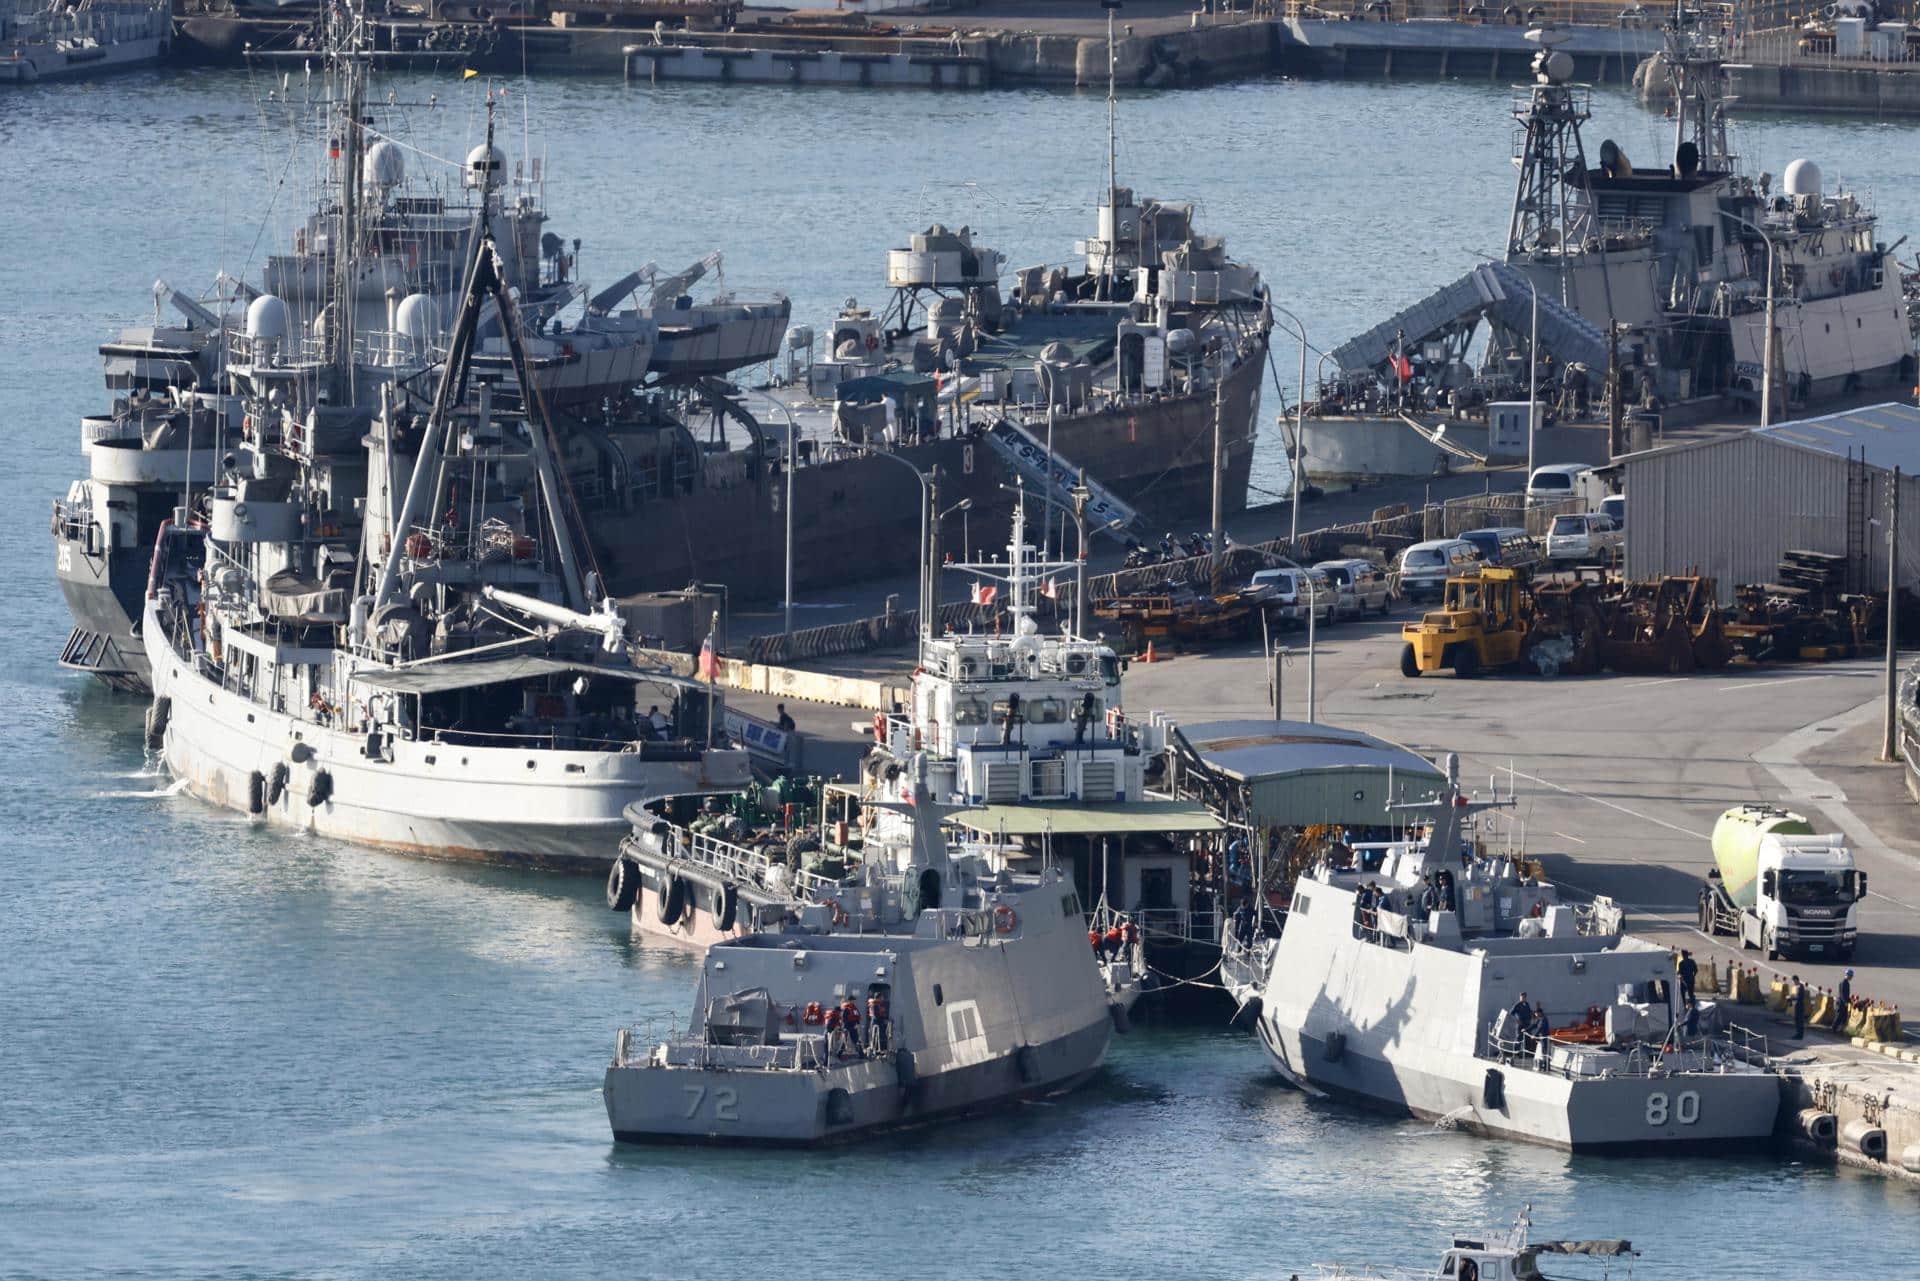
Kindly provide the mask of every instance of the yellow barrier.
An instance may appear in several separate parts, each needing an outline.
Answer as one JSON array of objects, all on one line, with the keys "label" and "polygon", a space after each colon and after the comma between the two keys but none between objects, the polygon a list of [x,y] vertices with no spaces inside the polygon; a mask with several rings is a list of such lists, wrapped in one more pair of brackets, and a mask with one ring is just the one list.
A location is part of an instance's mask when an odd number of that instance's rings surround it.
[{"label": "yellow barrier", "polygon": [[1765,1002],[1766,1008],[1775,1012],[1786,1012],[1790,1006],[1790,983],[1786,980],[1776,978],[1770,982]]}]

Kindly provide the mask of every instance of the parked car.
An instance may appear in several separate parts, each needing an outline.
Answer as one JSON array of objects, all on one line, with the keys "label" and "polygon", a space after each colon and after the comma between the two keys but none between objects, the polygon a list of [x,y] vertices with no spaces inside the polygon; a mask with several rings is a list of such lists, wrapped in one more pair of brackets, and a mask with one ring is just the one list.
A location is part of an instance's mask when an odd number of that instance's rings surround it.
[{"label": "parked car", "polygon": [[1256,571],[1250,583],[1253,589],[1269,589],[1262,602],[1270,617],[1284,625],[1306,626],[1309,603],[1315,610],[1316,625],[1333,622],[1336,600],[1332,585],[1322,576],[1317,580],[1308,569],[1298,567],[1280,567]]},{"label": "parked car", "polygon": [[1547,536],[1547,558],[1554,562],[1600,563],[1610,565],[1618,563],[1623,550],[1624,534],[1607,515],[1596,513],[1566,514],[1555,517]]},{"label": "parked car", "polygon": [[1537,563],[1541,557],[1540,544],[1521,527],[1493,527],[1466,531],[1461,534],[1462,540],[1469,542],[1479,549],[1484,560],[1489,564],[1512,568],[1526,567]]},{"label": "parked car", "polygon": [[1617,527],[1624,533],[1626,526],[1626,500],[1624,495],[1610,495],[1601,501],[1597,510],[1612,519]]},{"label": "parked car", "polygon": [[1417,543],[1403,552],[1398,567],[1398,588],[1401,596],[1410,601],[1437,600],[1443,597],[1447,578],[1475,570],[1483,563],[1479,550],[1466,540],[1454,538],[1433,540]]},{"label": "parked car", "polygon": [[1316,564],[1313,568],[1326,574],[1336,594],[1337,602],[1336,613],[1346,617],[1359,617],[1371,612],[1386,614],[1391,606],[1391,591],[1387,574],[1369,561],[1355,558],[1323,561]]},{"label": "parked car", "polygon": [[1536,467],[1530,475],[1525,493],[1528,502],[1559,500],[1578,497],[1581,487],[1581,478],[1594,470],[1589,464],[1551,464]]}]

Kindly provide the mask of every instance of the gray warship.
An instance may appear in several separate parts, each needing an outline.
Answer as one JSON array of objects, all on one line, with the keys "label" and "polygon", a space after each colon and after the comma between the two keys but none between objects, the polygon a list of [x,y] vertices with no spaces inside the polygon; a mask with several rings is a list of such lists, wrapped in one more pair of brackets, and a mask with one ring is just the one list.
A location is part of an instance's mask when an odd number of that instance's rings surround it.
[{"label": "gray warship", "polygon": [[[472,150],[452,184],[435,172],[409,172],[413,107],[370,100],[371,23],[358,7],[334,6],[323,15],[328,83],[337,89],[324,103],[288,103],[298,118],[310,113],[326,154],[317,161],[317,201],[282,252],[268,254],[256,284],[221,275],[205,297],[157,281],[151,321],[123,328],[99,349],[109,408],[80,422],[87,471],[53,507],[56,572],[75,624],[60,654],[61,664],[133,693],[151,686],[138,626],[147,564],[162,521],[214,481],[217,457],[249,427],[227,364],[247,340],[248,311],[260,297],[272,298],[287,327],[280,354],[329,370],[328,402],[371,410],[386,387],[420,381],[443,359],[477,215],[482,213],[519,307],[529,379],[569,441],[562,465],[579,458],[576,492],[590,499],[602,494],[601,471],[636,472],[633,462],[607,463],[613,443],[582,420],[610,400],[624,403],[648,380],[678,396],[720,372],[768,361],[780,348],[791,309],[786,299],[695,301],[694,284],[720,275],[717,253],[676,273],[647,265],[596,291],[580,279],[580,246],[549,230],[542,161],[514,163],[492,141]],[[497,311],[482,322],[471,363],[510,397],[520,396]]]},{"label": "gray warship", "polygon": [[[1767,407],[1774,422],[1881,386],[1912,387],[1915,368],[1914,335],[1900,270],[1872,209],[1854,192],[1827,189],[1818,165],[1804,158],[1789,162],[1779,180],[1747,173],[1728,144],[1725,34],[1678,4],[1666,29],[1663,61],[1674,100],[1671,151],[1657,167],[1640,167],[1611,139],[1590,159],[1581,134],[1592,113],[1591,87],[1573,83],[1562,30],[1535,29],[1534,83],[1514,89],[1516,182],[1504,254],[1334,349],[1338,370],[1307,407],[1301,445],[1307,472],[1319,481],[1342,482],[1392,475],[1426,475],[1450,465],[1527,459],[1527,401],[1539,396],[1536,451],[1541,458],[1592,462],[1650,444],[1654,430]],[[1616,379],[1618,414],[1607,430],[1568,431],[1580,424],[1609,424],[1608,377]]]},{"label": "gray warship", "polygon": [[[352,366],[293,358],[287,309],[276,296],[256,297],[227,372],[244,404],[246,430],[221,457],[202,509],[181,508],[161,526],[153,552],[141,632],[154,687],[146,740],[194,796],[276,826],[437,857],[576,869],[600,867],[630,805],[679,794],[738,790],[749,778],[746,750],[715,742],[715,691],[633,663],[627,632],[576,536],[578,520],[557,464],[558,441],[537,395],[517,409],[513,392],[533,379],[504,258],[477,210],[447,357],[429,388],[386,387],[373,414],[340,393]],[[499,315],[514,381],[484,376],[472,360],[486,313]],[[669,737],[640,708],[668,702],[679,734]]]},{"label": "gray warship", "polygon": [[[1518,1139],[1576,1151],[1705,1148],[1765,1140],[1772,1132],[1780,1089],[1759,1039],[1725,1023],[1718,1007],[1706,1006],[1691,1034],[1681,1020],[1674,960],[1669,950],[1624,933],[1619,910],[1603,898],[1584,911],[1560,902],[1553,887],[1528,875],[1511,858],[1478,856],[1462,845],[1461,821],[1491,802],[1469,802],[1459,789],[1457,761],[1448,759],[1448,788],[1412,809],[1431,822],[1424,839],[1356,846],[1299,878],[1280,936],[1240,944],[1224,969],[1243,1007],[1257,1004],[1256,1032],[1283,1076],[1305,1089],[1490,1136]],[[1548,1034],[1520,1023],[1517,1007],[1523,995],[1548,1020]]]},{"label": "gray warship", "polygon": [[[1019,876],[946,846],[940,812],[920,773],[912,800],[926,811],[896,869],[871,875],[842,899],[782,905],[783,927],[722,939],[707,949],[689,1024],[653,1039],[643,1029],[622,1029],[602,1087],[613,1136],[621,1142],[812,1146],[953,1118],[1072,1089],[1101,1066],[1117,1021],[1087,942],[1079,898],[1053,867]],[[848,1008],[859,1022],[850,1036],[842,1012]]]},{"label": "gray warship", "polygon": [[151,0],[48,0],[41,4],[23,4],[18,0],[0,0],[0,84],[76,78],[155,64],[167,53],[173,33],[168,5]]}]

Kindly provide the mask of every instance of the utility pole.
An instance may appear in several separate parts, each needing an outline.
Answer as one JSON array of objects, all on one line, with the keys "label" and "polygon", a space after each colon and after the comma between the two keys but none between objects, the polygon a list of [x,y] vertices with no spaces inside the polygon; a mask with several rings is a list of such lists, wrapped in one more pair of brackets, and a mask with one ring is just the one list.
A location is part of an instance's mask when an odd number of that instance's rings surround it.
[{"label": "utility pole", "polygon": [[1898,639],[1897,616],[1899,573],[1899,525],[1901,473],[1897,466],[1892,470],[1889,488],[1888,560],[1885,647],[1883,740],[1881,758],[1885,762],[1898,759],[1898,712],[1897,699],[1898,677]]},{"label": "utility pole", "polygon": [[1072,494],[1074,504],[1073,511],[1076,528],[1077,571],[1075,585],[1074,632],[1077,638],[1087,637],[1088,582],[1087,573],[1089,548],[1085,516],[1085,510],[1091,495],[1087,482],[1085,469],[1082,467],[1078,482]]},{"label": "utility pole", "polygon": [[1608,326],[1608,386],[1609,458],[1618,457],[1622,452],[1623,402],[1618,352],[1619,330],[1611,321]]},{"label": "utility pole", "polygon": [[1270,654],[1270,693],[1274,720],[1284,720],[1283,703],[1283,665],[1289,654],[1285,647],[1274,645]]},{"label": "utility pole", "polygon": [[1210,591],[1217,596],[1221,590],[1221,579],[1224,566],[1223,493],[1224,450],[1223,425],[1224,347],[1215,368],[1212,461]]},{"label": "utility pole", "polygon": [[930,468],[926,499],[928,504],[927,519],[927,536],[924,596],[925,607],[923,635],[930,637],[939,635],[939,618],[941,595],[939,563],[941,534],[940,530],[938,489],[942,472],[938,465]]}]

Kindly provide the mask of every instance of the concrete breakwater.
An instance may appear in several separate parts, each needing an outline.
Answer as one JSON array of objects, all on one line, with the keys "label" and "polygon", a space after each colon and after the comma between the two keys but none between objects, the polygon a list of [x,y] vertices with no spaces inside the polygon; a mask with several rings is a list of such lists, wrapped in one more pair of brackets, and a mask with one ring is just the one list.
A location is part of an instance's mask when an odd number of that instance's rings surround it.
[{"label": "concrete breakwater", "polygon": [[[1889,63],[1831,60],[1824,62],[1745,62],[1727,65],[1732,97],[1740,110],[1820,111],[1877,115],[1920,115],[1920,63],[1903,62]],[[1671,97],[1664,58],[1657,53],[1644,60],[1634,74],[1633,83],[1641,102],[1661,106]]]}]

